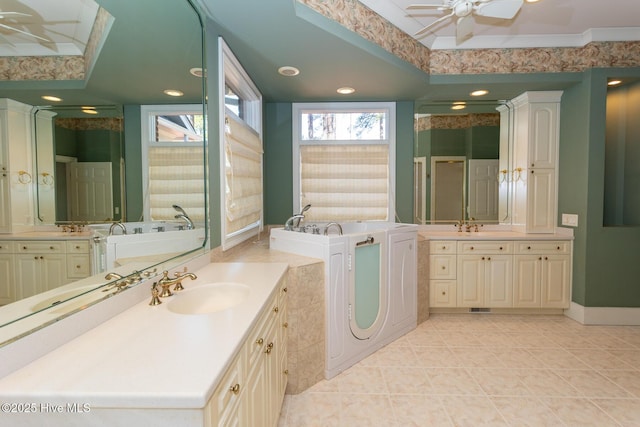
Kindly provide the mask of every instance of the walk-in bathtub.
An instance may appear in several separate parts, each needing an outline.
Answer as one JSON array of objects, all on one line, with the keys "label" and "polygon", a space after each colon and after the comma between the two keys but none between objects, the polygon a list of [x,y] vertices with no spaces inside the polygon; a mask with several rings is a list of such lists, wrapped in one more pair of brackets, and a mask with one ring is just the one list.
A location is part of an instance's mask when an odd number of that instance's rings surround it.
[{"label": "walk-in bathtub", "polygon": [[272,229],[270,235],[270,249],[323,259],[325,265],[326,337],[325,377],[329,379],[386,345],[415,328],[417,323],[417,225],[383,222],[340,223],[343,234],[337,234],[339,227],[331,226],[329,235],[324,235],[325,223],[306,228],[308,232],[288,231],[282,228]]}]

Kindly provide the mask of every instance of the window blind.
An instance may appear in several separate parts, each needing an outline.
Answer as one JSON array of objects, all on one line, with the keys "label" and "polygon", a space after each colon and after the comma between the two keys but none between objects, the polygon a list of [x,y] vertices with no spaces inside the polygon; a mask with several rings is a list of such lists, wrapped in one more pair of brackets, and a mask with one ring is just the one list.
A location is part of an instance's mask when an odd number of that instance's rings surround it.
[{"label": "window blind", "polygon": [[205,222],[205,209],[204,194],[205,190],[203,160],[204,162],[204,147],[192,146],[181,147],[177,146],[159,146],[151,145],[148,150],[150,210],[151,220],[173,220],[177,212],[171,206],[176,204],[182,207],[194,222]]},{"label": "window blind", "polygon": [[235,117],[229,115],[225,117],[225,200],[225,234],[228,236],[253,227],[260,227],[262,219],[263,203],[262,189],[263,185],[262,172],[262,142],[257,132]]},{"label": "window blind", "polygon": [[302,145],[300,149],[301,163],[301,181],[302,205],[311,204],[313,208],[306,213],[306,221],[331,221],[388,220],[389,180],[389,145]]}]

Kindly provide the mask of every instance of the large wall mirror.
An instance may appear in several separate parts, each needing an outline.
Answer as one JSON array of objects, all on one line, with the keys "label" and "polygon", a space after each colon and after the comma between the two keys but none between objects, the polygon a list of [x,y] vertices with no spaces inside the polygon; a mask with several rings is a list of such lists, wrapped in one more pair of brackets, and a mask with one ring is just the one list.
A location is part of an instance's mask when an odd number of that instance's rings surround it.
[{"label": "large wall mirror", "polygon": [[500,159],[507,160],[508,154],[500,147],[501,133],[508,127],[508,123],[501,123],[501,116],[497,108],[504,103],[494,101],[457,103],[443,102],[416,103],[414,119],[415,127],[414,164],[414,222],[422,224],[448,224],[472,219],[485,224],[504,222],[499,213],[500,197],[507,197],[501,191],[501,182],[505,177],[500,166]]},{"label": "large wall mirror", "polygon": [[[11,71],[13,79],[0,80],[1,96],[33,107],[34,223],[36,231],[64,233],[62,226],[82,224],[96,236],[92,257],[100,259],[108,237],[125,239],[165,232],[195,232],[185,243],[175,244],[175,238],[149,245],[127,244],[126,260],[115,271],[124,277],[146,271],[157,274],[203,251],[208,235],[206,204],[205,114],[204,29],[198,8],[192,0],[180,0],[159,4],[154,0],[64,0],[64,5],[48,0],[8,0],[2,4],[2,11],[18,12],[10,22],[18,31],[7,30],[0,45],[1,55],[11,57],[10,63],[22,65]],[[65,293],[53,294],[41,304],[24,303],[27,298],[0,307],[0,346],[107,297],[117,290],[105,276],[112,265],[103,270],[98,259],[94,276],[77,281],[77,292],[65,285]],[[178,195],[187,193],[178,188],[171,194],[160,195],[163,184],[153,168],[164,170],[190,170],[188,185],[191,190],[187,199],[177,200]],[[70,186],[70,164],[74,168],[102,170],[109,181],[85,181]],[[109,228],[115,222],[121,222],[130,233],[121,236],[121,226],[110,237]],[[186,159],[166,153],[173,146],[178,146]],[[73,207],[80,205],[97,207],[91,213]],[[162,113],[145,115],[146,105]],[[156,144],[163,155],[148,155]],[[84,297],[81,308],[68,302]],[[56,96],[60,101],[44,100],[43,95]],[[144,127],[152,128],[154,132],[143,132]],[[141,141],[145,136],[156,140]],[[167,179],[176,182],[176,176]]]}]

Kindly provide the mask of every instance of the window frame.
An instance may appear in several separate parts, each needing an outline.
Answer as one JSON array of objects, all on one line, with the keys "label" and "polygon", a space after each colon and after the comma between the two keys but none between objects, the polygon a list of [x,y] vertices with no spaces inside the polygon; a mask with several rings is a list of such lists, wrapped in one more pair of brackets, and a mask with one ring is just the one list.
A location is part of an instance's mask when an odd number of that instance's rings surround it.
[{"label": "window frame", "polygon": [[[300,147],[306,145],[388,145],[388,158],[389,162],[387,221],[393,222],[395,217],[395,185],[396,179],[395,175],[396,155],[396,104],[392,102],[329,102],[325,103],[292,103],[292,126],[293,134],[292,141],[293,183],[293,213],[300,212],[302,207],[301,178],[301,156]],[[355,139],[349,140],[338,139],[334,140],[302,140],[302,113],[310,111],[343,113],[347,112],[386,111],[387,123],[385,131],[387,139],[373,140],[364,139],[360,140]]]}]

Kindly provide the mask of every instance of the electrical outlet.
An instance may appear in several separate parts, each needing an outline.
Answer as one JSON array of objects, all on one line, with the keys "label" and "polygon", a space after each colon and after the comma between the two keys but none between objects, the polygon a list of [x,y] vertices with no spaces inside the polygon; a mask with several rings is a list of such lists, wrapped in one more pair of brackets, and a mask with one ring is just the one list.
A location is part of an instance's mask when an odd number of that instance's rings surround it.
[{"label": "electrical outlet", "polygon": [[562,225],[577,227],[578,225],[578,215],[576,214],[564,214],[563,212],[562,217]]}]

